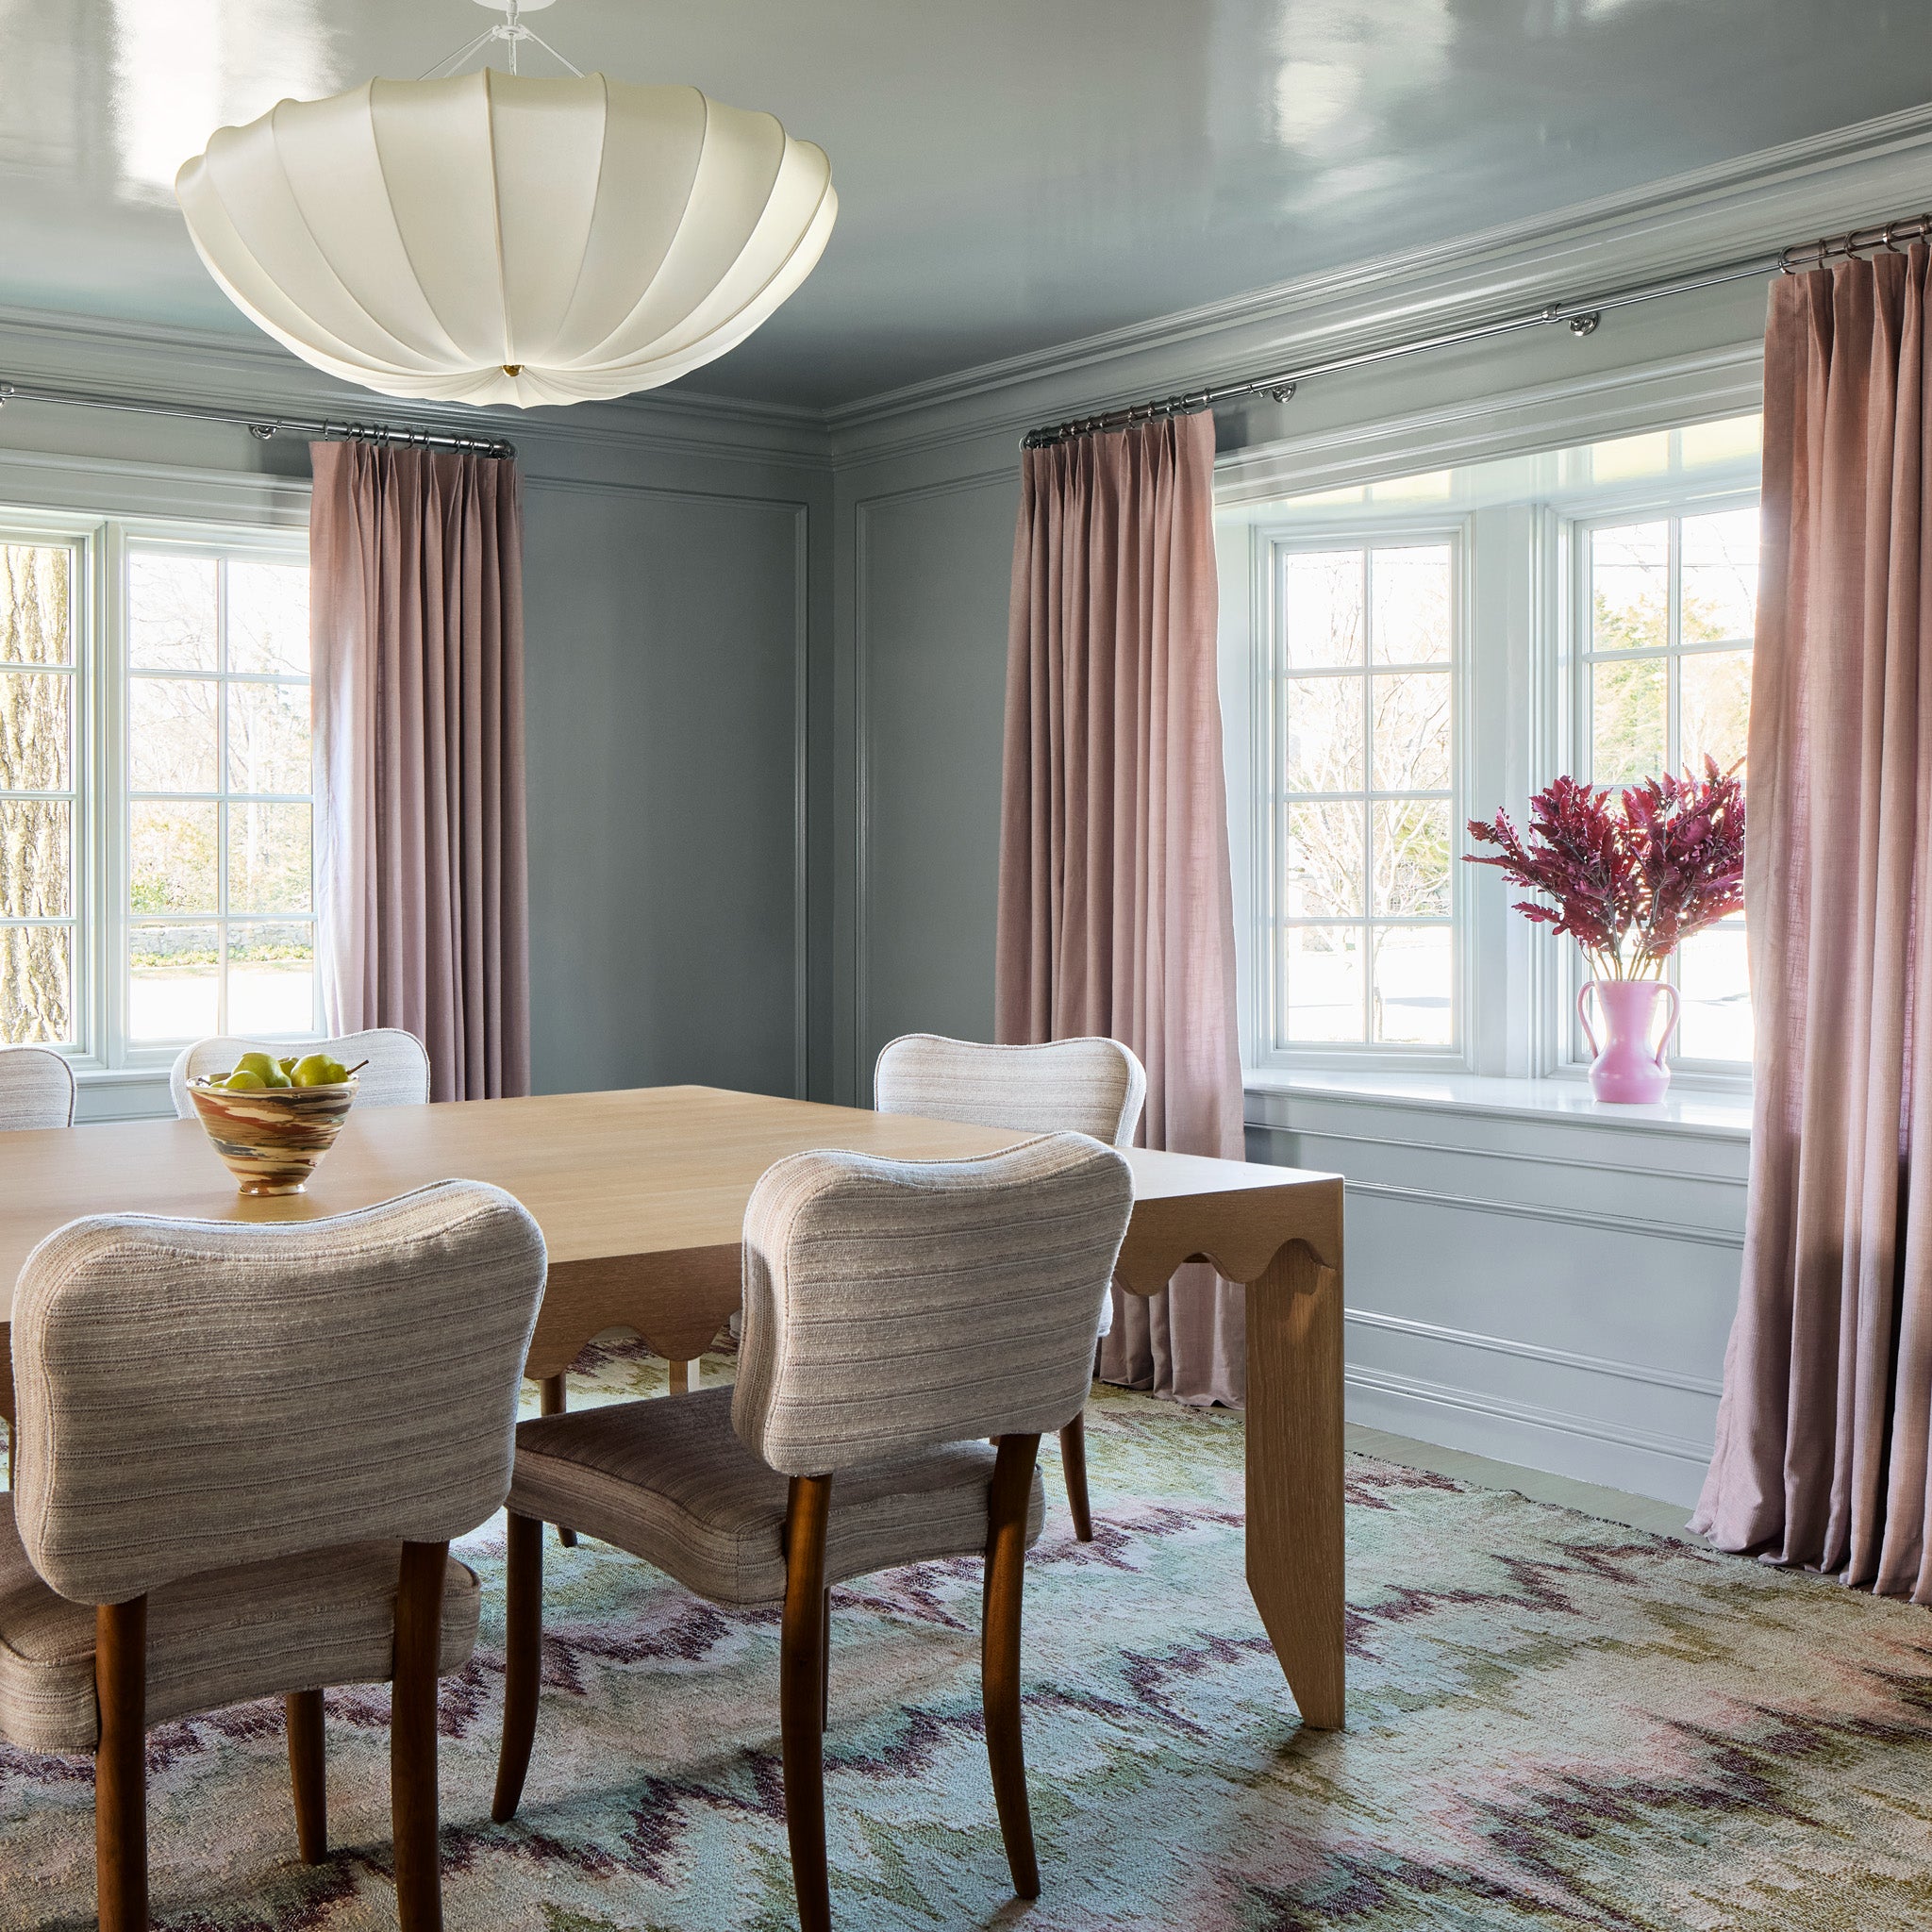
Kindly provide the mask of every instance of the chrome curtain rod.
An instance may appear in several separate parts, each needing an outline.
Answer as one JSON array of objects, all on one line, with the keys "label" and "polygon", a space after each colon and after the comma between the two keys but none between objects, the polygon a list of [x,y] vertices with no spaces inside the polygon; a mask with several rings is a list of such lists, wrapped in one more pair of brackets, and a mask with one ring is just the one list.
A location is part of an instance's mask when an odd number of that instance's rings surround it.
[{"label": "chrome curtain rod", "polygon": [[474,454],[503,459],[514,458],[515,447],[507,441],[375,423],[282,417],[223,408],[160,403],[132,398],[63,391],[0,381],[0,407],[16,402],[60,405],[227,424],[245,428],[258,440],[266,441],[282,433],[318,440],[358,440],[433,450]]},{"label": "chrome curtain rod", "polygon": [[1577,338],[1591,334],[1608,310],[1757,276],[1823,267],[1835,258],[1851,259],[1869,250],[1896,250],[1901,242],[1932,239],[1932,213],[1869,226],[1690,275],[1572,303],[1553,303],[1532,312],[1479,324],[1263,376],[1111,409],[1029,432],[1023,440],[1024,449],[1043,448],[1089,433],[1125,428],[1141,423],[1201,411],[1221,403],[1260,396],[1286,403],[1305,380],[1565,322]]}]

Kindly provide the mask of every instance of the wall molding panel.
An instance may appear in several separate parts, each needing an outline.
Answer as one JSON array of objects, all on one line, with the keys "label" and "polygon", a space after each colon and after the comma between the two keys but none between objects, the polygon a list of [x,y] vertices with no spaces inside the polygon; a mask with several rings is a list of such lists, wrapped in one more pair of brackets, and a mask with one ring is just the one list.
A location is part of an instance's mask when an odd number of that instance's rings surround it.
[{"label": "wall molding panel", "polygon": [[1350,1363],[1345,1373],[1348,1419],[1367,1426],[1682,1505],[1687,1512],[1694,1505],[1710,1454],[1708,1442],[1632,1427],[1616,1428],[1552,1409]]},{"label": "wall molding panel", "polygon": [[1724,1349],[1739,1278],[1749,1145],[1744,1135],[1641,1127],[1608,1113],[1567,1115],[1557,1122],[1408,1102],[1396,1095],[1250,1091],[1249,1157],[1344,1175],[1347,1228],[1345,1349],[1350,1419],[1446,1445],[1686,1504],[1693,1502],[1713,1439]]},{"label": "wall molding panel", "polygon": [[1431,1190],[1353,1180],[1347,1184],[1348,1192],[1362,1199],[1392,1202],[1476,1215],[1505,1215],[1649,1240],[1692,1242],[1741,1250],[1743,1233],[1669,1223],[1652,1218],[1466,1196]]}]

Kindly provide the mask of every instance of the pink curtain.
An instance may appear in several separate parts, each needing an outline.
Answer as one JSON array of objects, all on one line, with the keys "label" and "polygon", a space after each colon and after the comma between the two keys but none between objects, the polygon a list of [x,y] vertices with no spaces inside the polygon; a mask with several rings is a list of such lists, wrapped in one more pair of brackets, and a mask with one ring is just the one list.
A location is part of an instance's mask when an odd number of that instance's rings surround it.
[{"label": "pink curtain", "polygon": [[1774,287],[1767,341],[1763,545],[1749,750],[1750,814],[1746,887],[1757,1039],[1751,1195],[1740,1301],[1729,1346],[1716,1451],[1692,1525],[1723,1547],[1840,1574],[1846,1582],[1932,1603],[1927,1449],[1932,1396],[1932,597],[1928,599],[1927,250],[1780,279]]},{"label": "pink curtain", "polygon": [[[1095,1033],[1124,1041],[1145,1062],[1149,1088],[1141,1138],[1147,1146],[1241,1159],[1243,1153],[1230,874],[1216,666],[1217,593],[1212,530],[1213,420],[1204,412],[1026,451],[1013,566],[1007,704],[997,970],[997,1038],[1016,1044]],[[1152,1300],[1116,1294],[1115,1323],[1102,1351],[1102,1376],[1196,1404],[1244,1398],[1244,1296],[1198,1265]]]},{"label": "pink curtain", "polygon": [[520,481],[511,460],[342,441],[314,443],[310,548],[313,698],[319,791],[318,865],[325,1014],[333,1031],[398,1025],[419,1035],[428,1050],[436,1101],[525,1093],[529,1090]]}]

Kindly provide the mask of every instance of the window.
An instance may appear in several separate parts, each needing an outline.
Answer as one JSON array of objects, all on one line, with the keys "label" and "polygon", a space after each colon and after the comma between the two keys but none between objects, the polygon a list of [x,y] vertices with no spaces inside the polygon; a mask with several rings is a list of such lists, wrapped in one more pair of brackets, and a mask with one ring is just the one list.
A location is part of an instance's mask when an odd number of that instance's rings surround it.
[{"label": "window", "polygon": [[[1757,584],[1758,419],[1753,415],[1273,501],[1224,505],[1218,515],[1226,661],[1249,674],[1225,687],[1245,1058],[1249,1064],[1520,1075],[1581,1073],[1588,1055],[1573,1010],[1581,974],[1573,945],[1520,920],[1498,875],[1463,866],[1467,820],[1504,808],[1521,824],[1530,795],[1562,772],[1615,785],[1714,757],[1727,769],[1744,755]],[[1690,1083],[1734,1084],[1748,1076],[1751,1027],[1742,921],[1730,921],[1686,944],[1672,965],[1684,1010],[1672,1058]]]},{"label": "window", "polygon": [[62,542],[0,544],[0,1002],[4,1002],[6,1041],[70,1045],[76,1041],[77,880],[75,861],[80,831],[76,741],[79,714],[75,609],[79,579],[77,545]]},{"label": "window", "polygon": [[299,1035],[316,1030],[311,844],[311,770],[306,565],[161,546],[131,545],[127,558],[126,790],[127,812],[125,1028],[128,1045],[137,1048],[228,1031],[255,1036]]},{"label": "window", "polygon": [[[1755,504],[1581,526],[1576,583],[1586,604],[1578,617],[1582,672],[1576,693],[1587,713],[1577,733],[1592,783],[1616,786],[1665,771],[1704,770],[1707,756],[1727,771],[1745,758],[1756,611],[1758,519]],[[1678,1062],[1744,1063],[1752,1057],[1752,1029],[1743,920],[1738,917],[1691,938],[1670,961],[1669,975],[1681,994],[1682,1017],[1673,1052]]]},{"label": "window", "polygon": [[1269,950],[1274,972],[1273,1037],[1277,1046],[1322,1043],[1433,1048],[1455,1044],[1455,970],[1452,918],[1454,542],[1438,541],[1277,550],[1274,640],[1268,705],[1278,733],[1270,773],[1279,789],[1273,839],[1279,853]]},{"label": "window", "polygon": [[85,1067],[163,1066],[184,1041],[220,1030],[297,1038],[319,1030],[312,880],[312,816],[306,558],[284,537],[97,522],[33,532],[7,517],[0,540],[0,1038],[61,1044]]}]

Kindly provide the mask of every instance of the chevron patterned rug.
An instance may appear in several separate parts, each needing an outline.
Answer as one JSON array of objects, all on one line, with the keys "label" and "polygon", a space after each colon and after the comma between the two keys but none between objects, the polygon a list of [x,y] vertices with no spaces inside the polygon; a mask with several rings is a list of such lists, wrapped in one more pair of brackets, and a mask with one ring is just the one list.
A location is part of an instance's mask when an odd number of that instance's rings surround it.
[{"label": "chevron patterned rug", "polygon": [[[1303,1932],[1303,1928],[1751,1928],[1751,1932],[1877,1932],[1932,1925],[1932,1623],[1924,1611],[1431,1474],[1357,1457],[1349,1464],[1350,1729],[1304,1732],[1241,1581],[1241,1420],[1109,1391],[1097,1394],[1089,1424],[1098,1541],[1074,1542],[1050,1464],[1048,1533],[1030,1560],[1025,1635],[1027,1750],[1045,1892],[1030,1908],[1012,1901],[992,1810],[977,1708],[978,1564],[924,1564],[835,1591],[827,1790],[835,1920],[850,1932],[1024,1925],[1031,1932],[1155,1926],[1191,1932]],[[501,1686],[501,1520],[464,1546],[487,1591],[480,1651],[441,1697],[445,1907],[451,1932],[780,1932],[793,1924],[777,1756],[777,1616],[718,1610],[611,1549],[547,1547],[545,1685],[533,1767],[517,1824],[489,1823]],[[358,1932],[395,1925],[388,1866],[386,1695],[379,1688],[329,1694],[330,1863],[297,1865],[278,1703],[158,1728],[149,1740],[155,1923],[172,1932]],[[90,1763],[0,1751],[0,1926],[79,1928],[93,1924]],[[661,1389],[662,1368],[630,1348],[606,1347],[573,1384],[577,1403]]]}]

